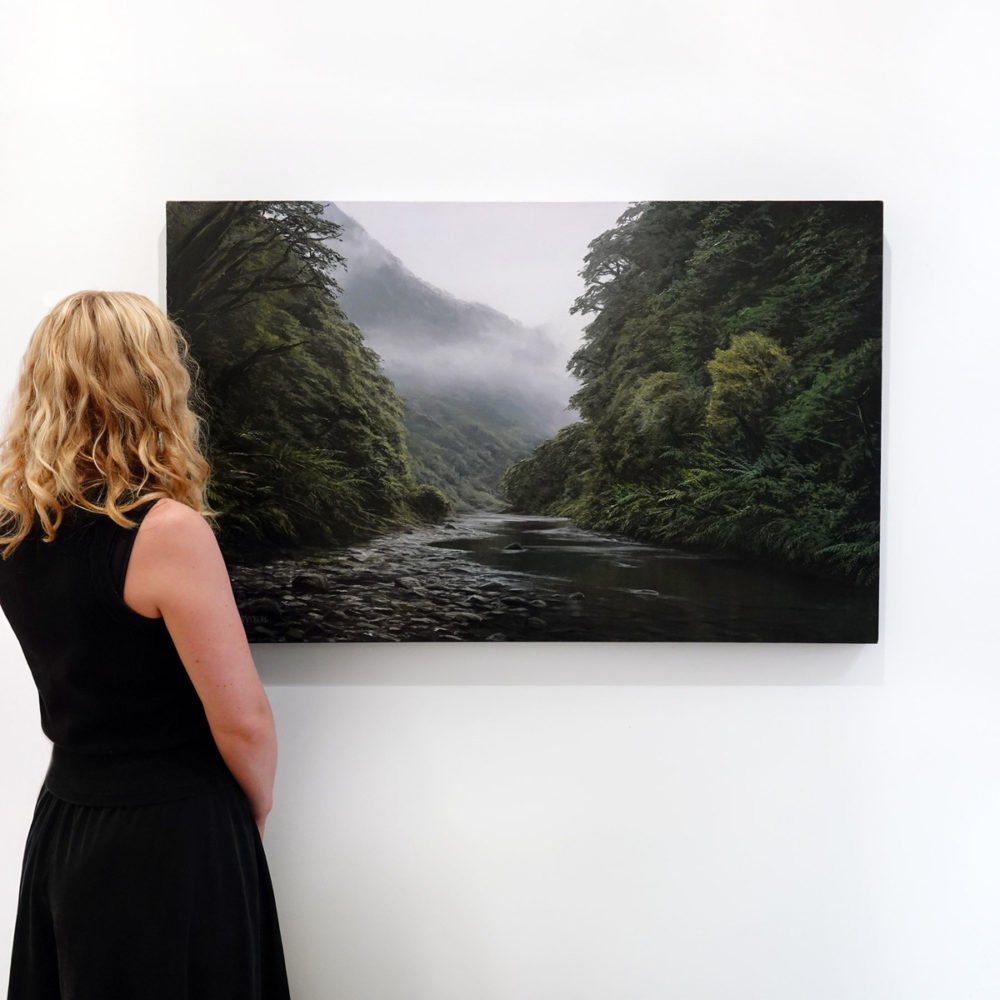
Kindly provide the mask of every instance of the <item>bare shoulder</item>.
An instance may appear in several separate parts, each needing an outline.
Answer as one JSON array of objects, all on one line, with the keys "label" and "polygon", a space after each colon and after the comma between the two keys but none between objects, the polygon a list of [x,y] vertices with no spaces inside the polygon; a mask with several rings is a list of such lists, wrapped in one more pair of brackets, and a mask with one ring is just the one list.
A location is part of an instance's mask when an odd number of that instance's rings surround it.
[{"label": "bare shoulder", "polygon": [[146,544],[147,550],[151,545],[159,549],[180,549],[192,546],[207,546],[212,549],[217,548],[214,532],[205,517],[185,504],[171,498],[162,498],[154,503],[143,519],[137,540],[142,539]]},{"label": "bare shoulder", "polygon": [[124,599],[133,609],[146,616],[161,617],[169,608],[201,601],[220,594],[231,600],[231,592],[227,569],[212,527],[204,516],[181,502],[168,498],[157,500],[146,513],[136,535],[124,585]]}]

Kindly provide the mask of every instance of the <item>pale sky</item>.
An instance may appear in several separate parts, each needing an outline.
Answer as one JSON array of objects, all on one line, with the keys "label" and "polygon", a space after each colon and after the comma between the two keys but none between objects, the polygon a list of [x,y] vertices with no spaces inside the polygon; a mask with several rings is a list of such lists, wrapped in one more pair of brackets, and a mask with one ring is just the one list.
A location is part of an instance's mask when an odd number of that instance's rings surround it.
[{"label": "pale sky", "polygon": [[565,348],[567,360],[578,342],[582,328],[594,317],[569,314],[569,308],[584,289],[579,273],[590,241],[612,226],[629,203],[589,202],[335,202],[367,230],[369,234],[399,258],[412,273],[462,299],[484,303],[529,326],[546,325],[554,340]]}]

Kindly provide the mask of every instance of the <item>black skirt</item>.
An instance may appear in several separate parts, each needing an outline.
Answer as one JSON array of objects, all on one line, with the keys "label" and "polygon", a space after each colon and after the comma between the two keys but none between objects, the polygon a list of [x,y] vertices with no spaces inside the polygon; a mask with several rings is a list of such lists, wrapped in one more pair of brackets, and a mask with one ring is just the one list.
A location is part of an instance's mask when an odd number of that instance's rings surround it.
[{"label": "black skirt", "polygon": [[13,945],[8,1000],[288,1000],[289,994],[273,892],[264,852],[248,800],[233,778],[198,794],[142,805],[90,805],[71,802],[42,787],[26,843]]}]

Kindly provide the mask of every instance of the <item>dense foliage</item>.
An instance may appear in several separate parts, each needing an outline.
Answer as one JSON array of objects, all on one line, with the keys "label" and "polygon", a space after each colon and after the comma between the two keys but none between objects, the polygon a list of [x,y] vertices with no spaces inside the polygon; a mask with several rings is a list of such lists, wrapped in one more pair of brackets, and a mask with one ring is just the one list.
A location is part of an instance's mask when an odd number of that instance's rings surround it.
[{"label": "dense foliage", "polygon": [[457,510],[500,510],[505,505],[497,496],[497,487],[504,472],[514,458],[528,454],[544,435],[530,431],[511,405],[509,399],[492,397],[486,392],[461,391],[456,388],[435,393],[410,390],[405,393],[406,429],[413,473],[421,480],[436,486],[452,501]]},{"label": "dense foliage", "polygon": [[306,202],[181,202],[168,205],[168,312],[185,332],[200,369],[201,393],[208,407],[209,459],[214,469],[209,501],[220,512],[226,544],[242,550],[338,542],[362,537],[405,521],[439,519],[449,511],[449,503],[434,486],[418,486],[410,473],[404,437],[402,403],[356,326],[347,320],[337,302],[335,268],[344,262],[333,246],[340,227],[322,217],[322,205]]},{"label": "dense foliage", "polygon": [[502,488],[515,510],[568,515],[584,525],[661,542],[729,548],[862,583],[874,582],[878,571],[881,380],[882,215],[880,202],[766,202],[688,203],[649,202],[633,204],[610,230],[592,240],[582,273],[587,288],[570,311],[595,314],[569,367],[583,382],[573,401],[583,418],[506,471]]}]

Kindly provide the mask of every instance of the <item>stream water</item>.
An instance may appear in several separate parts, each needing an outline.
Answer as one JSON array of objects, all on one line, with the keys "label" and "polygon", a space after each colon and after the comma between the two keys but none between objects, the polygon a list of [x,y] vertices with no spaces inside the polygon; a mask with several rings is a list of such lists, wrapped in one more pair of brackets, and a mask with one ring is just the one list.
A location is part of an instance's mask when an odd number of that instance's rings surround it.
[{"label": "stream water", "polygon": [[877,637],[877,592],[773,568],[727,555],[683,552],[580,529],[560,518],[475,513],[435,526],[380,537],[365,545],[255,566],[231,566],[234,588],[251,641],[422,641],[429,640],[636,641],[693,640],[866,642]]}]

